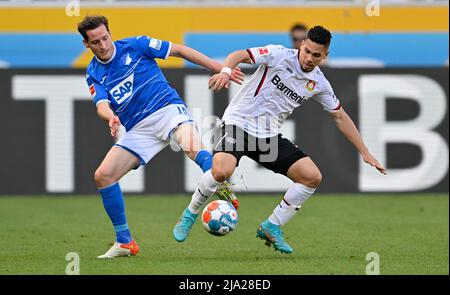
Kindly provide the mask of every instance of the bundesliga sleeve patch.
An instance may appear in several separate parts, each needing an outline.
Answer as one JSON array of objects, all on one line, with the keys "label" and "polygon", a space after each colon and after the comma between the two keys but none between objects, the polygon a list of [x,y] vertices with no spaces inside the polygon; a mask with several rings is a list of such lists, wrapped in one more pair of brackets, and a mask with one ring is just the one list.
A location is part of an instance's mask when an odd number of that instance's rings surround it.
[{"label": "bundesliga sleeve patch", "polygon": [[96,92],[94,84],[92,84],[89,86],[89,90],[92,97],[95,97]]},{"label": "bundesliga sleeve patch", "polygon": [[156,50],[160,50],[162,43],[162,41],[158,39],[151,38],[149,43],[149,47],[154,48]]},{"label": "bundesliga sleeve patch", "polygon": [[262,48],[258,48],[258,51],[259,55],[265,55],[269,54],[269,50],[265,47],[260,47]]}]

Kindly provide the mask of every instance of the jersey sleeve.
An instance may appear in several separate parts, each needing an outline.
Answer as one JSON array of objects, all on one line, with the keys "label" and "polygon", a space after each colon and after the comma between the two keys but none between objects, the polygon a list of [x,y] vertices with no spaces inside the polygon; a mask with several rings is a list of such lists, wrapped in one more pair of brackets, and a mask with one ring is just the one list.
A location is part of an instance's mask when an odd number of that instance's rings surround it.
[{"label": "jersey sleeve", "polygon": [[104,86],[99,83],[93,78],[88,74],[86,77],[86,81],[89,89],[89,91],[96,106],[97,104],[104,101],[110,102],[108,94]]},{"label": "jersey sleeve", "polygon": [[334,112],[338,111],[341,107],[341,104],[339,100],[334,93],[333,89],[328,81],[325,81],[325,85],[324,89],[312,97],[316,100],[316,101],[320,103],[326,111],[330,112]]},{"label": "jersey sleeve", "polygon": [[274,66],[285,56],[286,52],[286,48],[281,45],[274,45],[270,44],[263,47],[258,47],[248,48],[247,51],[249,53],[252,63],[258,65],[262,64],[266,65],[270,67]]},{"label": "jersey sleeve", "polygon": [[161,40],[149,37],[150,36],[137,36],[136,39],[136,49],[142,54],[150,58],[154,58],[167,59],[170,53],[171,46],[171,42]]}]

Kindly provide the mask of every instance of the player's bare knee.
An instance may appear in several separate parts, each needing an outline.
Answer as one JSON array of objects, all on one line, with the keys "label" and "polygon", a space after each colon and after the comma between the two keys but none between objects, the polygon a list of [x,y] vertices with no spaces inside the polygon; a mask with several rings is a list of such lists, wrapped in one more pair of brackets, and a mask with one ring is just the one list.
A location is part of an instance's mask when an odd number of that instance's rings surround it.
[{"label": "player's bare knee", "polygon": [[308,177],[305,181],[304,185],[305,185],[311,188],[317,188],[320,184],[322,180],[322,176],[319,170],[317,170]]},{"label": "player's bare knee", "polygon": [[222,182],[229,178],[231,175],[231,173],[227,171],[224,167],[217,167],[213,166],[211,172],[215,180],[219,182]]},{"label": "player's bare knee", "polygon": [[97,186],[97,187],[101,188],[102,187],[103,179],[103,174],[101,170],[99,169],[97,169],[94,174],[94,180]]},{"label": "player's bare knee", "polygon": [[299,183],[311,188],[317,188],[320,184],[322,180],[322,176],[319,170],[314,171],[310,172],[309,173],[305,175],[304,173],[298,173],[294,178],[290,178],[296,183]]},{"label": "player's bare knee", "polygon": [[104,169],[100,168],[99,168],[95,171],[94,175],[94,179],[96,184],[98,188],[101,188],[109,185],[113,183],[112,177],[113,176]]},{"label": "player's bare knee", "polygon": [[315,185],[316,183],[315,187],[318,187],[320,184],[322,180],[322,175],[320,171],[317,171],[317,173],[315,177]]}]

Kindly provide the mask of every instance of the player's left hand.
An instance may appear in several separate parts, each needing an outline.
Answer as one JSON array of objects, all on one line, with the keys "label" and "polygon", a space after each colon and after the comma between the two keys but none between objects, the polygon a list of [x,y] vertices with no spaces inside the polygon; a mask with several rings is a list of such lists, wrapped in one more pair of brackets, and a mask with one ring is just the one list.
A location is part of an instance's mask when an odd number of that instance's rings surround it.
[{"label": "player's left hand", "polygon": [[230,76],[226,73],[222,72],[212,76],[209,80],[209,89],[211,89],[214,91],[220,91],[223,87],[228,88],[230,81]]},{"label": "player's left hand", "polygon": [[363,161],[375,168],[381,173],[385,175],[387,175],[387,172],[385,168],[378,162],[376,158],[369,153],[365,153],[367,154],[362,154]]}]

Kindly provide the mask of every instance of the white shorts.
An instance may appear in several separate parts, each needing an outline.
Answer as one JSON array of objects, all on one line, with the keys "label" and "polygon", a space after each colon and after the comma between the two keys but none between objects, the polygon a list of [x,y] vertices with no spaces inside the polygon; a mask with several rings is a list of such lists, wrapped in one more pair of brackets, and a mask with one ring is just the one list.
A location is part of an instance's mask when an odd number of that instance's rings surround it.
[{"label": "white shorts", "polygon": [[170,137],[175,129],[180,125],[184,123],[190,123],[196,125],[191,114],[183,104],[171,104],[155,112],[144,119],[134,126],[121,137],[115,145],[121,147],[135,155],[140,161],[140,165],[145,165],[157,154],[169,144]]}]

